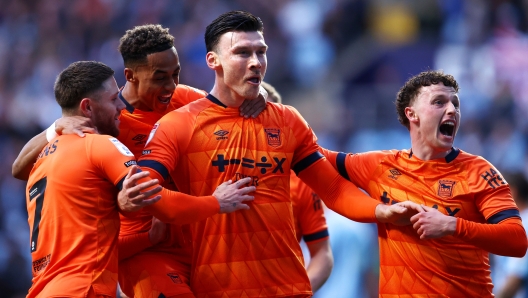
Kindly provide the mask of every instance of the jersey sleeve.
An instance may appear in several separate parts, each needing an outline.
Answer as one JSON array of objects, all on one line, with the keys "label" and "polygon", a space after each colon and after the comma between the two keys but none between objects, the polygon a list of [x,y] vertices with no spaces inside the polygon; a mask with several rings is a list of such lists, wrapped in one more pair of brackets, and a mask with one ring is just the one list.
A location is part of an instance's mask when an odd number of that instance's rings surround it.
[{"label": "jersey sleeve", "polygon": [[148,168],[154,170],[159,173],[162,179],[160,183],[167,179],[177,166],[180,154],[190,139],[193,126],[195,122],[188,114],[173,111],[160,119],[154,126],[151,131],[143,151],[143,155],[139,158],[138,165],[144,168]]},{"label": "jersey sleeve", "polygon": [[358,154],[337,152],[321,148],[320,150],[325,157],[329,160],[332,165],[339,173],[342,177],[352,182],[359,187],[366,189],[373,172],[387,154],[383,151],[374,151],[363,153],[356,153]]},{"label": "jersey sleeve", "polygon": [[286,108],[285,117],[286,121],[291,128],[297,142],[297,144],[292,162],[292,168],[297,175],[303,170],[323,158],[323,155],[318,151],[319,147],[317,144],[317,138],[312,130],[302,116],[300,115],[296,109],[290,106],[283,106]]},{"label": "jersey sleeve", "polygon": [[298,221],[301,229],[303,239],[307,242],[315,242],[328,239],[329,235],[325,218],[323,205],[320,197],[302,181],[299,181],[296,192],[299,208],[300,209]]},{"label": "jersey sleeve", "polygon": [[475,193],[475,202],[477,207],[488,223],[492,224],[496,224],[502,221],[513,217],[520,218],[519,210],[514,201],[508,184],[499,171],[494,168],[491,164],[484,159],[479,157],[475,161],[471,162],[470,169],[468,172],[469,180],[474,182],[470,184],[470,191]]},{"label": "jersey sleeve", "polygon": [[102,173],[102,177],[106,178],[120,189],[123,181],[128,172],[128,168],[133,165],[137,165],[136,160],[132,152],[116,138],[106,135],[90,135],[91,139],[87,143],[89,147],[88,149],[90,154],[91,161]]},{"label": "jersey sleeve", "polygon": [[355,185],[341,177],[328,161],[323,157],[320,161],[316,162],[301,172],[299,176],[307,185],[320,195],[326,206],[345,217],[358,222],[377,222],[375,211],[377,206],[381,202],[369,197],[359,189]]}]

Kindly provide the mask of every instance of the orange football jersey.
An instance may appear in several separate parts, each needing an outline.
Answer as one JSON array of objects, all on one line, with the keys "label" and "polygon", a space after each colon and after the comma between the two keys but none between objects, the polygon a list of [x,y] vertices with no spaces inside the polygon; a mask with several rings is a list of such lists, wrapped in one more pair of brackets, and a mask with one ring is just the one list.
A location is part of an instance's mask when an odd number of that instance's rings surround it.
[{"label": "orange football jersey", "polygon": [[301,249],[296,238],[289,190],[290,169],[299,171],[324,158],[319,152],[313,132],[294,108],[267,102],[267,107],[256,119],[240,117],[238,109],[226,107],[212,95],[208,96],[164,116],[154,127],[145,148],[146,153],[140,159],[140,166],[155,170],[165,178],[171,175],[179,190],[192,195],[211,194],[219,184],[229,179],[236,180],[246,177],[252,177],[251,184],[257,187],[254,201],[249,203],[250,209],[227,214],[218,214],[191,225],[194,245],[191,281],[191,288],[197,297],[243,296],[284,297],[306,297],[311,295],[311,288],[304,266]]},{"label": "orange football jersey", "polygon": [[[154,125],[163,115],[155,112],[148,112],[136,109],[127,102],[120,93],[120,98],[126,103],[126,108],[122,111],[120,119],[120,133],[118,139],[124,143],[134,154],[138,158],[141,156],[148,136]],[[160,242],[156,246],[147,248],[147,250],[170,252],[174,252],[181,257],[181,261],[189,264],[190,244],[189,227],[182,226],[171,225],[171,236],[165,241]],[[132,218],[121,216],[121,226],[120,235],[132,235],[144,232],[148,232],[151,226],[152,215],[142,209],[138,214]],[[171,100],[167,113],[205,96],[205,92],[182,84],[178,84]],[[170,179],[162,185],[168,189],[176,190],[175,186]],[[184,251],[177,249],[185,247]]]},{"label": "orange football jersey", "polygon": [[98,295],[115,296],[117,284],[117,246],[119,226],[119,218],[116,198],[118,190],[131,165],[135,165],[136,161],[132,153],[116,139],[107,135],[88,134],[83,138],[73,135],[65,135],[55,138],[42,150],[31,172],[27,186],[26,198],[30,236],[33,278],[28,297],[84,297],[92,290]]},{"label": "orange football jersey", "polygon": [[[408,150],[378,151],[348,155],[341,153],[330,157],[334,152],[323,150],[328,159],[333,163],[343,176],[351,181],[385,204],[391,204],[408,200],[434,208],[445,214],[474,222],[495,224],[506,219],[520,215],[511,195],[509,187],[500,174],[491,164],[481,157],[472,155],[455,148],[444,158],[427,161],[420,160]],[[412,226],[396,226],[388,224],[378,224],[378,231],[380,250],[380,297],[418,296],[437,297],[492,297],[492,285],[490,276],[488,252],[453,236],[448,236],[436,239],[420,240]]]},{"label": "orange football jersey", "polygon": [[323,204],[320,197],[308,186],[292,171],[290,178],[290,196],[292,201],[295,226],[296,230],[296,235],[298,242],[302,239],[308,243],[328,239],[329,235],[325,218]]}]

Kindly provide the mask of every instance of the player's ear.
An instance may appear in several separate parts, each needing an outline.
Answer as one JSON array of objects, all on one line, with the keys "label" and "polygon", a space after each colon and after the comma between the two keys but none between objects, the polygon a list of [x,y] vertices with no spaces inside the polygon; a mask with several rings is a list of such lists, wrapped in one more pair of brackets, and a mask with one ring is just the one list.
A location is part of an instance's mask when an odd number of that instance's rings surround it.
[{"label": "player's ear", "polygon": [[410,122],[416,122],[418,121],[418,117],[417,117],[416,113],[412,107],[406,107],[405,110],[405,114],[409,121]]},{"label": "player's ear", "polygon": [[92,102],[90,98],[83,98],[81,101],[80,106],[80,110],[83,115],[84,116],[90,118],[91,118],[93,112],[92,107]]},{"label": "player's ear", "polygon": [[206,61],[209,68],[214,70],[221,65],[220,64],[219,58],[217,53],[213,51],[211,51],[207,53],[206,57]]},{"label": "player's ear", "polygon": [[135,77],[135,73],[133,69],[131,68],[125,68],[124,71],[125,78],[127,82],[135,83],[137,79]]}]

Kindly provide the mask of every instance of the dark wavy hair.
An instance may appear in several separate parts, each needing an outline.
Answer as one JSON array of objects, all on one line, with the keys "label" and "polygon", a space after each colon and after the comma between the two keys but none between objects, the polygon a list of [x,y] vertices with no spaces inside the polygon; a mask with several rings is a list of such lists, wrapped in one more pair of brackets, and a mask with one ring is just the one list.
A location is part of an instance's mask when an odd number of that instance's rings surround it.
[{"label": "dark wavy hair", "polygon": [[126,31],[125,35],[121,37],[118,49],[123,58],[125,67],[130,68],[147,63],[147,55],[154,53],[161,52],[171,48],[174,46],[174,37],[170,34],[168,28],[164,28],[160,25],[146,24],[148,25],[137,26],[132,29]]},{"label": "dark wavy hair", "polygon": [[405,108],[411,106],[418,95],[422,87],[443,83],[447,87],[453,87],[458,94],[459,87],[457,82],[452,75],[445,74],[441,71],[428,70],[410,78],[401,88],[397,94],[395,104],[399,122],[410,130],[410,124],[408,119],[405,114]]},{"label": "dark wavy hair", "polygon": [[264,27],[261,19],[246,11],[231,11],[221,15],[209,24],[206,28],[204,37],[207,51],[213,51],[217,45],[221,36],[225,33],[236,31],[248,32],[257,31],[263,33]]},{"label": "dark wavy hair", "polygon": [[109,67],[103,63],[94,61],[79,61],[71,64],[59,74],[54,85],[54,92],[57,103],[61,106],[63,112],[70,112],[76,109],[83,98],[90,97],[97,98],[95,93],[101,89],[104,82],[114,75],[114,71]]}]

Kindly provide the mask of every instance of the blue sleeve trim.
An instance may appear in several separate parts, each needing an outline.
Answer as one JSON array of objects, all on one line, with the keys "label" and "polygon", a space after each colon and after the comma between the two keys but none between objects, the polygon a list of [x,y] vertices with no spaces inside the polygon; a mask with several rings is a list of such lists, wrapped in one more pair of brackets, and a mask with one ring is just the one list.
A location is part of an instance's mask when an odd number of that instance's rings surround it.
[{"label": "blue sleeve trim", "polygon": [[487,222],[491,224],[496,224],[504,220],[509,218],[516,217],[520,218],[520,214],[518,210],[516,209],[507,209],[509,210],[504,210],[495,214],[488,219]]},{"label": "blue sleeve trim", "polygon": [[142,160],[138,162],[138,165],[141,167],[145,167],[150,168],[157,171],[161,176],[162,174],[163,179],[167,179],[169,175],[169,172],[165,166],[159,162],[152,160]]},{"label": "blue sleeve trim", "polygon": [[[127,175],[125,175],[117,184],[116,186],[119,190],[120,191],[122,190],[123,186],[124,179],[125,179]],[[139,170],[138,168],[137,173],[142,172],[140,168]]]},{"label": "blue sleeve trim", "polygon": [[336,161],[337,169],[340,175],[344,178],[350,181],[346,168],[346,164],[345,163],[347,154],[342,152],[339,152],[336,158]]},{"label": "blue sleeve trim", "polygon": [[323,156],[319,151],[316,151],[298,162],[293,166],[293,170],[298,176],[300,172],[308,167],[318,160],[324,157]]},{"label": "blue sleeve trim", "polygon": [[324,229],[324,230],[311,234],[307,235],[303,235],[303,238],[305,242],[309,242],[329,237],[329,234],[328,229]]}]

